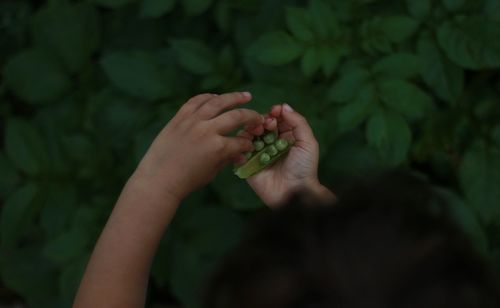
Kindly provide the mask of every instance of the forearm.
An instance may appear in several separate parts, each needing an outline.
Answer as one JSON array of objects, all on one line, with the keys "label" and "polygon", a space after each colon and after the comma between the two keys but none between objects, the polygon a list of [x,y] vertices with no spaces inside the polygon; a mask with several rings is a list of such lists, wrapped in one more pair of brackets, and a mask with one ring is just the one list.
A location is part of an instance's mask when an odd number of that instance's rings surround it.
[{"label": "forearm", "polygon": [[174,215],[179,203],[169,192],[152,186],[153,182],[134,174],[127,183],[97,243],[88,265],[75,300],[74,308],[81,308],[118,307],[123,308],[144,306],[150,268],[158,245],[167,227]]}]

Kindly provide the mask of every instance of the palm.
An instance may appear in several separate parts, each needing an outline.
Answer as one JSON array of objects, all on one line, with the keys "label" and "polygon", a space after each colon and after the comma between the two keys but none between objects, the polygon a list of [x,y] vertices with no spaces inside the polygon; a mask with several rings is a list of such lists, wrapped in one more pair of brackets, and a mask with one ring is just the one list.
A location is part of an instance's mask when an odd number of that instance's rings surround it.
[{"label": "palm", "polygon": [[272,166],[249,178],[248,183],[267,205],[275,205],[284,202],[291,191],[295,189],[310,177],[315,176],[316,170],[314,159],[315,153],[311,152],[309,149],[294,145],[290,150],[286,158],[278,162]]}]

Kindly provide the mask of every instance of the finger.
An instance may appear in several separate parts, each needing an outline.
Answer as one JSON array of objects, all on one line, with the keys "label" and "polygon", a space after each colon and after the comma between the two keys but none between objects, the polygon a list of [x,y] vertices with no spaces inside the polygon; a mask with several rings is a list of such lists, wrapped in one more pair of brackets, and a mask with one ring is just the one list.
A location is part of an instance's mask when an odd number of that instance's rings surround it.
[{"label": "finger", "polygon": [[217,94],[207,93],[203,93],[205,94],[200,94],[195,96],[191,98],[181,107],[181,111],[187,113],[192,113],[196,110],[202,105],[211,99],[217,96]]},{"label": "finger", "polygon": [[282,116],[285,123],[287,123],[292,129],[293,135],[295,139],[298,143],[302,142],[307,143],[311,143],[316,141],[313,132],[306,119],[301,115],[297,112],[292,109],[288,104],[283,104]]},{"label": "finger", "polygon": [[234,92],[220,95],[210,100],[198,108],[196,112],[201,118],[206,119],[211,119],[219,115],[225,110],[236,107],[238,105],[249,102],[252,98],[250,92]]},{"label": "finger", "polygon": [[281,115],[282,110],[282,106],[280,105],[276,105],[272,106],[270,113],[271,116],[275,118],[279,118]]},{"label": "finger", "polygon": [[266,130],[273,131],[277,129],[278,123],[276,118],[268,118],[265,123],[264,126]]},{"label": "finger", "polygon": [[262,125],[264,121],[264,117],[260,114],[255,111],[248,109],[235,109],[224,113],[211,120],[211,124],[213,124],[216,130],[221,134],[226,134],[234,130],[243,125],[247,125],[252,126]]},{"label": "finger", "polygon": [[285,132],[292,131],[293,129],[289,124],[283,121],[282,121],[278,123],[278,130],[281,132]]},{"label": "finger", "polygon": [[251,140],[255,137],[254,136],[251,132],[250,133],[246,127],[245,129],[241,130],[237,133],[237,137],[245,138]]},{"label": "finger", "polygon": [[231,158],[231,161],[237,166],[243,165],[247,160],[244,154],[239,154]]},{"label": "finger", "polygon": [[[225,137],[225,143],[223,157],[227,157],[229,159],[233,159],[233,160],[241,155],[246,152],[253,152],[254,148],[252,141],[244,138],[234,137]],[[244,157],[243,155],[243,159],[245,159]]]}]

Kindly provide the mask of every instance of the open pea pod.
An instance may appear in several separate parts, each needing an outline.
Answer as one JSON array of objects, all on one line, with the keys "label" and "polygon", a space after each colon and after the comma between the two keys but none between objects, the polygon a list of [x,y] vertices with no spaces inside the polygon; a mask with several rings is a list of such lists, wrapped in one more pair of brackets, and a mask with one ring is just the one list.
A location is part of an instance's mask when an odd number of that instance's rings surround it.
[{"label": "open pea pod", "polygon": [[262,137],[254,140],[254,145],[255,151],[251,153],[246,153],[248,154],[246,163],[234,169],[234,173],[241,179],[245,179],[259,172],[285,156],[288,152],[293,144],[283,139],[277,139],[277,132],[269,132]]}]

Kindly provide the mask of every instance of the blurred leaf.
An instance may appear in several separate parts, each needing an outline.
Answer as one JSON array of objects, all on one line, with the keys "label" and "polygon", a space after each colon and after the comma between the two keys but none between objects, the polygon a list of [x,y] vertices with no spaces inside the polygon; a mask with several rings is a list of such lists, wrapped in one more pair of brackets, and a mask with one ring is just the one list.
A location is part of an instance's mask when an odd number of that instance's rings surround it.
[{"label": "blurred leaf", "polygon": [[444,198],[449,206],[452,217],[469,237],[471,241],[480,252],[486,257],[488,253],[488,243],[487,236],[484,229],[482,227],[478,218],[472,209],[456,194],[443,188],[436,189],[436,190],[440,196]]},{"label": "blurred leaf", "polygon": [[307,76],[312,76],[319,69],[321,64],[321,60],[319,52],[317,48],[315,47],[309,47],[311,48],[307,49],[302,58],[301,65],[302,72]]},{"label": "blurred leaf", "polygon": [[6,287],[20,295],[27,301],[28,307],[58,307],[54,305],[57,294],[57,272],[53,265],[41,256],[39,247],[35,246],[29,246],[16,250],[2,251],[0,267],[2,278],[2,282]]},{"label": "blurred leaf", "polygon": [[366,120],[366,118],[370,115],[375,99],[375,90],[373,86],[369,84],[362,87],[357,95],[354,101],[344,106],[342,106],[338,112],[338,119],[337,123],[338,127],[341,132],[349,131],[355,128]]},{"label": "blurred leaf", "polygon": [[417,56],[412,54],[406,53],[396,53],[383,58],[376,63],[373,68],[373,72],[380,74],[390,77],[392,77],[404,79],[413,77],[419,74],[423,69],[423,64],[421,59]]},{"label": "blurred leaf", "polygon": [[107,7],[111,8],[115,8],[115,9],[126,5],[127,4],[138,1],[136,0],[90,0],[91,2]]},{"label": "blurred leaf", "polygon": [[369,144],[377,149],[384,158],[390,163],[394,165],[400,164],[406,160],[411,141],[411,131],[406,121],[399,115],[393,112],[380,110],[373,114],[368,121],[366,129],[366,136]]},{"label": "blurred leaf", "polygon": [[141,16],[145,18],[156,18],[168,13],[168,12],[172,11],[176,3],[176,0],[143,0],[141,10]]},{"label": "blurred leaf", "polygon": [[426,111],[432,106],[432,99],[424,92],[417,87],[407,81],[395,79],[383,79],[378,82],[378,85],[381,99],[387,106],[400,113],[410,118],[420,118],[424,116]]},{"label": "blurred leaf", "polygon": [[213,0],[181,0],[181,4],[182,4],[188,16],[193,16],[198,15],[206,11],[212,4]]},{"label": "blurred leaf", "polygon": [[3,70],[3,75],[8,86],[21,99],[31,103],[45,103],[50,102],[60,97],[67,92],[71,85],[70,80],[59,63],[44,51],[37,49],[29,49],[19,53],[8,61]]},{"label": "blurred leaf", "polygon": [[387,36],[391,42],[398,43],[406,40],[412,36],[418,28],[419,25],[417,21],[409,17],[405,16],[390,16],[382,19],[381,24],[381,28]]},{"label": "blurred leaf", "polygon": [[155,59],[151,54],[141,51],[125,51],[121,52],[116,52],[105,55],[101,60],[101,65],[107,76],[115,87],[128,94],[141,98],[149,100],[156,100],[168,96],[171,90],[168,86],[168,81],[163,73],[159,68]]},{"label": "blurred leaf", "polygon": [[90,58],[98,46],[100,39],[99,19],[98,12],[90,5],[83,3],[72,5],[66,2],[52,2],[42,8],[34,17],[32,30],[34,39],[40,46],[44,46],[55,53],[61,58],[68,69],[72,72],[78,72],[89,62]]},{"label": "blurred leaf", "polygon": [[366,70],[357,69],[349,70],[346,74],[342,75],[330,89],[329,93],[329,97],[332,101],[342,103],[346,103],[354,99],[355,95],[358,93],[358,89],[363,86],[364,83],[367,82],[370,76]]},{"label": "blurred leaf", "polygon": [[[188,216],[182,223],[176,234],[173,245],[173,249],[174,253],[171,265],[171,271],[170,284],[175,295],[189,308],[199,307],[199,300],[201,297],[201,282],[205,280],[218,260],[231,248],[238,242],[241,233],[242,221],[240,217],[230,210],[221,208],[211,207],[197,208],[197,211]],[[213,224],[216,220],[217,224]]]},{"label": "blurred leaf", "polygon": [[286,10],[286,19],[287,27],[294,37],[302,41],[307,42],[313,41],[314,37],[314,34],[311,28],[310,18],[306,10],[302,8],[288,7]]},{"label": "blurred leaf", "polygon": [[281,31],[269,32],[257,39],[250,48],[251,48],[251,53],[256,56],[257,60],[265,64],[278,65],[286,64],[298,58],[303,53],[303,49],[294,38],[290,36],[287,33]]},{"label": "blurred leaf", "polygon": [[19,182],[20,176],[12,165],[12,164],[7,158],[3,152],[0,152],[0,199],[4,200],[7,195],[12,192]]},{"label": "blurred leaf", "polygon": [[232,168],[228,166],[220,172],[211,184],[224,203],[238,210],[254,210],[263,207],[263,203],[245,181],[243,181],[237,178],[232,171]]},{"label": "blurred leaf", "polygon": [[466,0],[442,0],[442,2],[447,9],[451,11],[455,11],[461,9],[459,8],[463,7],[466,2]]},{"label": "blurred leaf", "polygon": [[420,0],[416,1],[414,0],[406,0],[406,5],[407,3],[408,10],[412,16],[413,16],[420,19],[427,17],[431,11],[432,5],[433,0]]},{"label": "blurred leaf", "polygon": [[52,239],[56,236],[63,233],[70,225],[72,217],[76,210],[77,202],[77,193],[75,188],[69,184],[64,185],[62,184],[53,184],[46,188],[44,204],[40,214],[40,221],[39,223],[45,233],[46,233],[47,237]]},{"label": "blurred leaf", "polygon": [[438,39],[440,46],[451,60],[458,65],[464,68],[473,69],[500,68],[500,40],[497,38],[500,37],[500,24],[482,16],[473,16],[444,23],[438,28]]},{"label": "blurred leaf", "polygon": [[340,46],[332,46],[324,45],[319,47],[319,54],[322,64],[322,68],[323,72],[326,77],[330,77],[333,73],[337,67],[340,62],[342,57],[347,54],[347,50]]},{"label": "blurred leaf", "polygon": [[48,165],[48,159],[46,149],[39,131],[28,122],[22,119],[12,118],[7,121],[5,137],[5,146],[6,154],[18,169],[30,175],[38,175],[47,169]]},{"label": "blurred leaf", "polygon": [[438,97],[452,104],[454,104],[461,94],[464,87],[464,71],[445,57],[435,43],[428,37],[421,37],[418,43],[418,51],[425,63],[425,68],[422,72],[422,76],[426,84],[435,91]]},{"label": "blurred leaf", "polygon": [[32,218],[31,212],[33,208],[33,202],[38,191],[37,185],[29,183],[16,190],[5,202],[4,206],[2,207],[1,226],[1,234],[2,244],[8,247],[13,246],[25,230],[26,225],[29,223],[29,219]]},{"label": "blurred leaf", "polygon": [[54,262],[54,263],[63,265],[73,260],[85,252],[90,239],[88,232],[82,228],[76,228],[74,227],[52,239],[47,242],[43,251],[43,255],[48,259]]},{"label": "blurred leaf", "polygon": [[77,290],[79,286],[89,259],[89,255],[84,254],[67,266],[63,268],[63,270],[59,280],[59,287],[62,299],[67,306],[71,306],[73,302]]},{"label": "blurred leaf", "polygon": [[313,28],[313,32],[318,35],[319,39],[332,38],[336,37],[340,34],[340,29],[333,11],[331,7],[325,2],[321,0],[311,0],[309,3],[309,8],[310,20]]},{"label": "blurred leaf", "polygon": [[493,148],[487,148],[480,145],[476,145],[467,151],[460,166],[459,175],[461,186],[466,196],[472,207],[476,210],[483,221],[490,224],[500,219],[500,208],[499,204],[500,196],[500,191],[497,184],[500,183],[500,150]]},{"label": "blurred leaf", "polygon": [[214,65],[215,55],[203,42],[197,40],[191,39],[179,39],[172,41],[172,46],[176,53],[179,60],[179,64],[185,69],[194,74],[205,75],[212,73],[214,69]]}]

